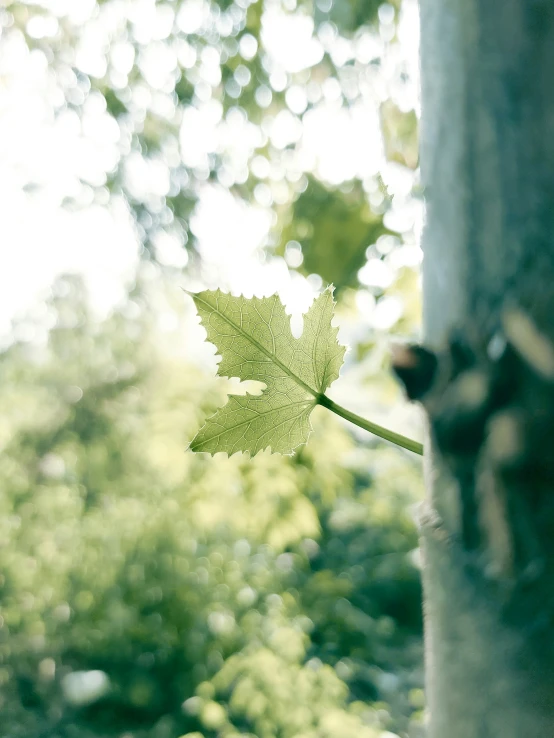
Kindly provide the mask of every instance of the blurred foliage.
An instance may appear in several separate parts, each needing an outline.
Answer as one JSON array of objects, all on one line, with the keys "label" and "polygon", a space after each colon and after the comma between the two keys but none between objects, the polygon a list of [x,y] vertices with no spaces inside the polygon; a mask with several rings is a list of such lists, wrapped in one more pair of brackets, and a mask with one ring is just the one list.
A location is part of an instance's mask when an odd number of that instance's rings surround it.
[{"label": "blurred foliage", "polygon": [[326,187],[311,176],[306,189],[298,197],[290,210],[290,222],[281,230],[281,251],[294,265],[295,249],[302,259],[302,270],[307,274],[318,273],[327,284],[334,284],[338,292],[345,287],[357,286],[357,273],[366,261],[366,251],[369,245],[374,244],[380,236],[391,233],[383,224],[382,216],[375,213],[369,206],[365,192],[359,182],[350,182],[334,189]]},{"label": "blurred foliage", "polygon": [[[82,281],[67,277],[55,283],[45,314],[51,327],[47,341],[18,340],[0,356],[0,393],[3,412],[0,421],[0,561],[0,690],[2,735],[11,738],[211,738],[217,736],[374,738],[386,730],[404,736],[421,721],[421,629],[419,573],[414,558],[418,539],[407,509],[422,494],[418,462],[394,448],[357,444],[340,422],[321,411],[310,444],[294,457],[206,457],[185,451],[202,418],[223,401],[222,380],[209,379],[197,366],[168,352],[150,309],[152,284],[139,280],[130,300],[101,324],[91,317]],[[15,331],[25,335],[24,320]]]},{"label": "blurred foliage", "polygon": [[[205,184],[218,184],[245,200],[278,213],[276,244],[289,239],[280,233],[298,214],[314,228],[311,236],[291,237],[305,247],[304,268],[339,286],[357,285],[356,271],[363,265],[365,250],[382,231],[386,207],[370,205],[370,192],[361,181],[352,182],[350,193],[330,188],[318,181],[317,164],[303,153],[305,115],[326,105],[348,111],[360,103],[380,108],[388,156],[413,170],[417,163],[414,140],[415,111],[403,112],[385,97],[401,90],[406,74],[402,64],[386,73],[389,89],[384,89],[382,71],[388,42],[394,43],[400,0],[170,0],[112,0],[52,3],[45,0],[6,0],[0,7],[1,42],[23,42],[35,55],[37,62],[48,65],[55,116],[77,117],[85,138],[106,148],[97,158],[97,170],[80,172],[81,185],[65,197],[65,205],[78,207],[95,199],[104,205],[112,196],[121,196],[133,213],[145,257],[166,262],[160,242],[168,235],[182,248],[187,248],[195,266],[202,269],[195,250],[196,236],[190,222]],[[289,60],[274,48],[274,28],[291,41]],[[29,182],[29,189],[42,184]]]},{"label": "blurred foliage", "polygon": [[330,21],[336,24],[342,33],[346,34],[355,32],[361,25],[375,23],[378,18],[379,8],[386,6],[386,13],[393,16],[400,5],[399,0],[393,0],[385,3],[381,0],[347,0],[340,2],[329,0],[316,0],[315,7],[315,18],[321,22]]},{"label": "blurred foliage", "polygon": [[418,163],[419,152],[418,135],[418,123],[415,111],[404,112],[390,100],[386,100],[381,107],[381,118],[384,134],[385,151],[388,159],[397,162],[414,170]]}]

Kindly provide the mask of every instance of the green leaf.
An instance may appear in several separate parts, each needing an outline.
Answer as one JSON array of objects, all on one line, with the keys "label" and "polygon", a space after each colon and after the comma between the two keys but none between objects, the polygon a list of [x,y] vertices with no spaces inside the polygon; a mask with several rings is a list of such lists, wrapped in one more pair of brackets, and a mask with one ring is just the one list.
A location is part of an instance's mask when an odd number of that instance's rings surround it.
[{"label": "green leaf", "polygon": [[328,288],[314,302],[304,317],[304,329],[300,339],[294,339],[290,327],[290,319],[277,295],[267,298],[235,297],[217,290],[192,295],[209,341],[215,344],[222,357],[218,370],[218,375],[262,382],[267,386],[261,395],[231,396],[227,404],[210,417],[189,446],[194,451],[234,453],[245,450],[253,455],[269,447],[274,452],[290,455],[298,445],[306,442],[311,431],[309,416],[324,392],[338,376],[346,348],[337,343],[337,328],[331,327],[334,305],[332,288]]}]

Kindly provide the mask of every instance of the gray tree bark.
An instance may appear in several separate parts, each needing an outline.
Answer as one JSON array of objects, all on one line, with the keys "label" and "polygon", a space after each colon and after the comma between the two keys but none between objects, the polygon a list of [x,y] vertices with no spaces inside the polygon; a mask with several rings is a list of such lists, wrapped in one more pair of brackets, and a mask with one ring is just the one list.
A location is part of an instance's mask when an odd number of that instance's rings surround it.
[{"label": "gray tree bark", "polygon": [[[552,510],[554,491],[554,401],[554,377],[548,369],[554,330],[554,2],[550,0],[420,0],[422,100],[421,164],[427,211],[424,239],[424,328],[426,344],[440,350],[454,327],[486,349],[478,366],[490,371],[491,340],[500,330],[502,340],[514,338],[518,384],[504,408],[500,401],[487,416],[483,440],[476,451],[451,461],[436,437],[426,467],[429,494],[421,524],[424,560],[427,678],[430,738],[545,738],[554,734],[554,516]],[[471,479],[476,506],[473,512],[482,535],[476,547],[468,547],[462,532],[463,507],[461,471],[468,462],[477,470]],[[493,415],[506,409],[510,432],[491,452]],[[497,462],[511,454],[518,459],[506,462],[499,473]]]}]

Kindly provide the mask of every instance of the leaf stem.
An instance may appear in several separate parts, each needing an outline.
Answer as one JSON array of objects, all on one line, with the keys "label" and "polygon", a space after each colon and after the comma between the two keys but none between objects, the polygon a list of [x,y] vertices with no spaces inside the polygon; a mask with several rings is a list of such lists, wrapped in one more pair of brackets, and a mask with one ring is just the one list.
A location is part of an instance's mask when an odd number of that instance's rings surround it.
[{"label": "leaf stem", "polygon": [[318,397],[318,404],[322,405],[339,416],[351,422],[357,426],[396,445],[400,446],[416,454],[423,455],[423,444],[420,443],[403,435],[387,429],[377,424],[373,423],[354,413],[342,407],[323,394]]}]

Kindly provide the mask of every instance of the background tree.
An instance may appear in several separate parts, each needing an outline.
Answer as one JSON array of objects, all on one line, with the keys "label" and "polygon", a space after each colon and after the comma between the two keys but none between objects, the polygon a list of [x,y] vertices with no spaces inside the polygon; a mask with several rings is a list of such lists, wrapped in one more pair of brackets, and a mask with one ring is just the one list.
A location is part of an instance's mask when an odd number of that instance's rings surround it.
[{"label": "background tree", "polygon": [[[435,398],[431,418],[438,444],[428,472],[430,513],[423,515],[428,662],[427,691],[431,717],[430,736],[540,736],[552,731],[554,698],[552,639],[552,476],[549,443],[552,427],[552,365],[554,329],[552,319],[554,155],[550,125],[554,111],[551,77],[554,60],[554,11],[548,2],[452,3],[422,1],[422,167],[427,203],[424,274],[425,332],[430,345],[441,347],[455,326],[470,346],[469,369],[485,389],[480,399],[462,394],[465,372]],[[467,502],[460,509],[458,488]],[[473,525],[474,535],[467,537],[467,524]]]}]

